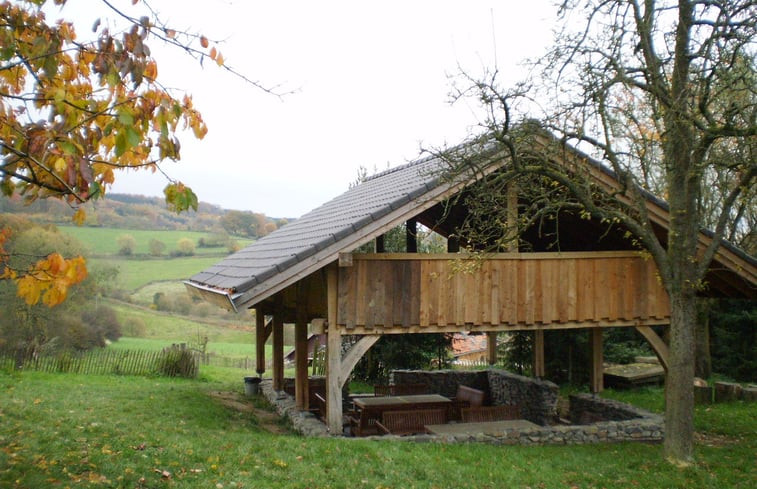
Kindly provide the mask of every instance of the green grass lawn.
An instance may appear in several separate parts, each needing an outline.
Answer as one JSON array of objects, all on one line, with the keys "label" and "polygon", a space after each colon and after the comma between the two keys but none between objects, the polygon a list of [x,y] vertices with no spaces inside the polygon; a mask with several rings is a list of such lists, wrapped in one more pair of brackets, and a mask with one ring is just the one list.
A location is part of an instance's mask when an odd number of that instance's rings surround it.
[{"label": "green grass lawn", "polygon": [[122,288],[131,291],[135,290],[149,283],[161,281],[178,281],[183,280],[219,262],[222,258],[216,257],[206,257],[197,256],[191,257],[156,259],[149,258],[139,259],[111,258],[89,258],[88,263],[91,267],[106,266],[114,266],[118,268],[119,272],[117,281]]},{"label": "green grass lawn", "polygon": [[82,376],[72,374],[0,373],[0,487],[17,488],[77,487],[288,488],[752,488],[757,477],[754,455],[757,451],[757,427],[754,404],[734,403],[697,409],[697,428],[705,431],[696,447],[697,464],[681,470],[662,461],[661,445],[636,444],[530,447],[511,447],[468,444],[451,445],[345,439],[308,439],[292,434],[272,434],[264,430],[254,414],[227,408],[208,393],[219,390],[243,391],[238,371],[228,373],[225,368],[205,370],[198,381],[154,378]]},{"label": "green grass lawn", "polygon": [[[167,246],[163,254],[169,255],[173,251],[177,251],[177,242],[183,238],[187,238],[197,245],[199,239],[208,237],[210,233],[202,232],[167,230],[163,231],[149,230],[135,230],[115,228],[93,227],[58,225],[58,229],[76,238],[87,246],[92,254],[99,255],[117,255],[119,248],[117,242],[119,236],[127,234],[133,236],[137,244],[134,254],[141,255],[149,255],[149,243],[153,238],[162,242]],[[204,254],[224,255],[229,253],[225,247],[207,248],[195,247],[195,253],[199,255]],[[234,238],[242,248],[253,241],[243,238]]]},{"label": "green grass lawn", "polygon": [[170,314],[162,314],[155,311],[136,308],[123,304],[111,303],[116,312],[119,321],[123,324],[131,318],[138,318],[142,320],[146,327],[141,337],[147,339],[165,340],[171,343],[185,343],[200,337],[207,337],[211,343],[247,344],[252,345],[254,341],[254,328],[249,317],[241,317],[238,323],[231,322],[223,326],[206,323]]}]

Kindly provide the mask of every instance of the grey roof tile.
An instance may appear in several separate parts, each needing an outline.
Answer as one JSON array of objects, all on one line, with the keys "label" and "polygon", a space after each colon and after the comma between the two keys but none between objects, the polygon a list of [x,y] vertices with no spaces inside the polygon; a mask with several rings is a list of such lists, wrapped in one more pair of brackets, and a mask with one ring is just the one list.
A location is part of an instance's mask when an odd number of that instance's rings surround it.
[{"label": "grey roof tile", "polygon": [[379,173],[290,223],[226,258],[205,270],[190,277],[189,282],[238,293],[248,290],[278,273],[282,273],[327,247],[344,240],[361,229],[436,187],[439,180],[436,175],[443,167],[443,163],[439,158],[429,157]]}]

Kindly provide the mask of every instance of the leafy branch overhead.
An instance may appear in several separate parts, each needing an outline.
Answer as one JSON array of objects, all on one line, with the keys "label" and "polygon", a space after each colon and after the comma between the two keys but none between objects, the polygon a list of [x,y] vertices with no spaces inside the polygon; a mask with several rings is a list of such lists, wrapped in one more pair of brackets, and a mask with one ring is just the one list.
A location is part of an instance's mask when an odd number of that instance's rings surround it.
[{"label": "leafy branch overhead", "polygon": [[[83,203],[103,196],[116,179],[116,169],[143,169],[157,172],[162,161],[180,159],[179,132],[189,130],[200,140],[208,129],[189,95],[176,96],[158,82],[159,70],[147,42],[155,40],[177,46],[201,60],[207,57],[224,67],[223,55],[204,36],[173,30],[163,24],[144,1],[143,6],[153,15],[136,18],[125,14],[106,0],[101,0],[127,28],[115,33],[98,21],[92,27],[95,40],[81,41],[72,22],[61,20],[52,23],[45,17],[50,5],[63,6],[67,0],[30,0],[18,2],[0,1],[0,190],[5,197],[22,195],[27,203],[42,198],[58,198],[76,208]],[[66,286],[83,279],[87,272],[82,261],[50,255],[26,271],[11,272],[6,267],[7,255],[0,255],[1,278],[17,280],[20,293],[32,304],[41,298],[50,306],[64,299]],[[178,212],[197,207],[197,196],[181,182],[170,181],[164,191],[167,205]],[[85,220],[84,210],[78,209],[72,218],[80,224]]]}]

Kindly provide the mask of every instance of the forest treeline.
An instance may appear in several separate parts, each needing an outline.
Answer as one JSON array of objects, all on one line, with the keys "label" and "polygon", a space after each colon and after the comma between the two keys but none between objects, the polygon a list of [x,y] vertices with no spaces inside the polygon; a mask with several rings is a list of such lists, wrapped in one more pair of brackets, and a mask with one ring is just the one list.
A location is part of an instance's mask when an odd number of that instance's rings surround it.
[{"label": "forest treeline", "polygon": [[[163,198],[113,193],[102,199],[89,202],[83,206],[87,216],[84,226],[153,230],[181,230],[207,232],[219,232],[224,231],[230,235],[251,238],[258,238],[266,235],[287,223],[288,219],[267,217],[265,214],[248,211],[226,210],[217,205],[201,202],[196,211],[191,210],[178,214],[168,209]],[[34,222],[44,224],[70,224],[73,213],[72,208],[64,202],[54,199],[41,199],[27,204],[22,197],[16,195],[9,198],[0,199],[0,214],[5,213],[23,215]]]}]

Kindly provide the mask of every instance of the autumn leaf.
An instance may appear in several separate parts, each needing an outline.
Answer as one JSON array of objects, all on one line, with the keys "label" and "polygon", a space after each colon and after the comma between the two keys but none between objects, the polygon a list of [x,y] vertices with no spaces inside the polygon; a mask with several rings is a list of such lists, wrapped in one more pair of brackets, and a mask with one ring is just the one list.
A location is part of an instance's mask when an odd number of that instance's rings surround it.
[{"label": "autumn leaf", "polygon": [[207,48],[209,44],[208,40],[205,36],[201,36],[200,39],[200,43],[203,48]]}]

